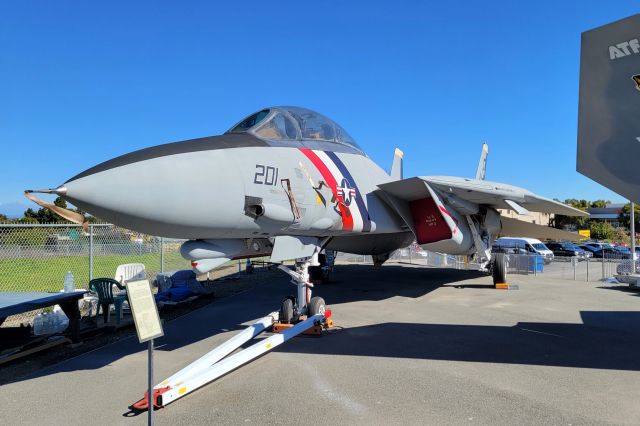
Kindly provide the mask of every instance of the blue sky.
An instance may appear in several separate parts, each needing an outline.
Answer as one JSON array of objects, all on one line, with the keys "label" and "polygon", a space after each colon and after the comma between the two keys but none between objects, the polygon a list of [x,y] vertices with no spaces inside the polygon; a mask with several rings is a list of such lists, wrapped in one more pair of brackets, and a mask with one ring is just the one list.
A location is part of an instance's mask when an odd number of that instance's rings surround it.
[{"label": "blue sky", "polygon": [[263,2],[132,2],[4,1],[0,7],[0,212],[14,202],[30,206],[21,193],[26,188],[53,187],[96,163],[136,149],[167,142],[218,134],[249,113],[269,105],[298,105],[314,109],[336,120],[349,131],[376,162],[388,168],[395,145],[405,150],[405,175],[474,175],[482,141],[490,143],[487,178],[522,186],[549,197],[623,200],[617,195],[575,172],[580,32],[637,13],[638,1],[438,2],[405,2],[341,1],[305,2],[297,1]]}]

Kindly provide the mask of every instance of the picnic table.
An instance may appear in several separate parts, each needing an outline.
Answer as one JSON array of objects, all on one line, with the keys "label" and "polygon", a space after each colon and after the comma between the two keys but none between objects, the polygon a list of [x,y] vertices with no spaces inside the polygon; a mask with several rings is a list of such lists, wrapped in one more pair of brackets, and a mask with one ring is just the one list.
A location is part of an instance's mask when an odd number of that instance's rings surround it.
[{"label": "picnic table", "polygon": [[67,329],[70,335],[72,342],[77,343],[80,339],[80,313],[78,305],[78,301],[82,298],[87,291],[81,291],[55,293],[37,292],[0,292],[0,325],[4,322],[7,317],[58,304],[65,314],[69,319],[69,325]]}]

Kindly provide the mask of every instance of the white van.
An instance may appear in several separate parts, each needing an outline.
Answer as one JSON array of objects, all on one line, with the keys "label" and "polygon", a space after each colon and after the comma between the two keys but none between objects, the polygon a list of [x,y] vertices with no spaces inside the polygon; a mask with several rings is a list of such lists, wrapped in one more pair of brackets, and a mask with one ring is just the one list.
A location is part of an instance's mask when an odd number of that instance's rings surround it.
[{"label": "white van", "polygon": [[554,253],[538,239],[519,237],[502,237],[494,241],[494,246],[502,248],[512,248],[521,249],[528,254],[536,254],[542,256],[546,264],[551,263],[554,258]]}]

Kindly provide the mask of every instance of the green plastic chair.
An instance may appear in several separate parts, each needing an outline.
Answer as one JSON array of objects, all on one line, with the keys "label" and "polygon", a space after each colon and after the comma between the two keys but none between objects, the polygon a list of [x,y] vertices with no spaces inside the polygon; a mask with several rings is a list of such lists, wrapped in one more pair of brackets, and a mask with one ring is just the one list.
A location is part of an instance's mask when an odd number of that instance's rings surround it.
[{"label": "green plastic chair", "polygon": [[113,288],[114,285],[121,290],[127,289],[117,281],[110,278],[97,278],[89,281],[89,286],[90,290],[96,293],[98,297],[98,301],[96,313],[96,318],[98,317],[100,309],[102,306],[104,323],[108,323],[109,317],[109,307],[112,303],[114,305],[117,318],[117,322],[119,325],[122,314],[122,306],[127,297],[126,295],[113,295]]}]

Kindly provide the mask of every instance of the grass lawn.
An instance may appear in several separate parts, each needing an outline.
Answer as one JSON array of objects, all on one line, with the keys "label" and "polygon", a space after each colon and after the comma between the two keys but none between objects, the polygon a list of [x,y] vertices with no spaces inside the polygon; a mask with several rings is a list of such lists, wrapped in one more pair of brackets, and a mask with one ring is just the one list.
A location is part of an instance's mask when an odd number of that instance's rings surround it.
[{"label": "grass lawn", "polygon": [[[70,270],[74,275],[76,288],[88,288],[89,274],[89,256],[60,256],[36,259],[28,258],[0,259],[0,292],[30,291],[57,292],[63,288],[64,274]],[[94,256],[93,277],[114,277],[117,266],[121,264],[132,263],[144,263],[148,277],[160,272],[160,256],[157,252],[139,255],[106,255]],[[190,268],[189,262],[182,258],[178,252],[171,251],[164,254],[164,271]]]}]

